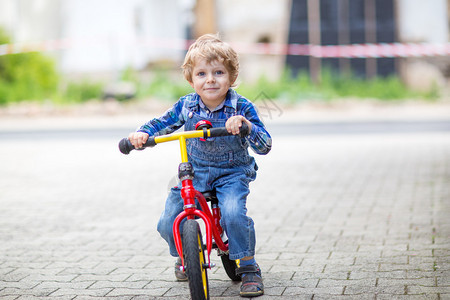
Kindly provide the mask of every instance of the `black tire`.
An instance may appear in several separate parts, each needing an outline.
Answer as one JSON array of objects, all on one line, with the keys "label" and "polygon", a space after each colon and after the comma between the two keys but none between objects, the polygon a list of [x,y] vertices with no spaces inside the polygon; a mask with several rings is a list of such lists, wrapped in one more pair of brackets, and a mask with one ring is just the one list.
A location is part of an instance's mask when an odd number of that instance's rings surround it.
[{"label": "black tire", "polygon": [[186,268],[186,272],[189,282],[189,286],[192,300],[205,300],[209,299],[209,289],[207,273],[207,268],[204,268],[205,260],[204,248],[202,246],[202,237],[198,223],[194,220],[187,220],[183,227],[183,251]]},{"label": "black tire", "polygon": [[236,270],[238,267],[238,265],[235,260],[231,260],[230,261],[228,253],[220,256],[222,261],[223,266],[229,278],[234,281],[241,281],[241,276],[236,274]]}]

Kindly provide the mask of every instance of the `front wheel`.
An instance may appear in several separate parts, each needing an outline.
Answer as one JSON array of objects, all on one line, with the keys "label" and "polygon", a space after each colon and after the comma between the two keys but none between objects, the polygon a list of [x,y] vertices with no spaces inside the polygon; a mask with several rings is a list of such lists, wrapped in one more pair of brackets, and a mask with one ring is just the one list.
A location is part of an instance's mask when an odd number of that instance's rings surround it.
[{"label": "front wheel", "polygon": [[202,246],[202,235],[198,223],[194,220],[187,220],[183,227],[183,251],[186,268],[186,272],[189,282],[189,286],[192,299],[209,300],[209,289],[206,264],[205,263],[205,258],[204,249]]}]

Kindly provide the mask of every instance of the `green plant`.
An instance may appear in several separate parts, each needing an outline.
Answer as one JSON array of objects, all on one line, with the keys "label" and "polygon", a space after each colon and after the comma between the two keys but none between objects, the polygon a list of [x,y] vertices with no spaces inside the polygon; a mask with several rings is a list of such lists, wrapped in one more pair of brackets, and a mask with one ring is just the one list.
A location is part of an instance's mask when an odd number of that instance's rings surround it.
[{"label": "green plant", "polygon": [[[48,98],[56,92],[58,85],[59,77],[56,71],[55,64],[53,60],[39,53],[26,53],[12,54],[0,56],[0,105],[12,102],[27,100],[42,100]],[[0,44],[5,44],[10,43],[10,40],[4,31],[0,29]]]},{"label": "green plant", "polygon": [[177,99],[189,93],[193,92],[193,90],[188,83],[184,80],[178,80],[172,79],[166,71],[159,70],[155,72],[153,77],[149,83],[139,83],[139,96],[154,96],[158,98],[167,99]]},{"label": "green plant", "polygon": [[103,84],[94,82],[91,82],[87,80],[84,80],[80,82],[68,82],[67,86],[63,92],[62,99],[63,102],[84,102],[93,99],[97,99],[101,97],[103,88]]},{"label": "green plant", "polygon": [[130,66],[123,70],[120,77],[121,81],[127,81],[135,83],[138,83],[139,81],[139,75],[137,71]]},{"label": "green plant", "polygon": [[398,77],[392,76],[384,78],[378,77],[368,80],[354,76],[350,74],[342,75],[327,69],[321,71],[321,78],[319,83],[313,83],[306,72],[300,72],[297,76],[293,76],[291,72],[287,70],[283,73],[279,80],[271,81],[264,76],[254,83],[243,83],[237,90],[250,98],[263,92],[269,97],[290,102],[296,102],[306,100],[310,100],[331,101],[335,99],[350,97],[363,99],[372,98],[387,101],[406,99],[411,98],[435,99],[439,96],[439,92],[436,86],[428,92],[422,93],[414,92],[407,88]]}]

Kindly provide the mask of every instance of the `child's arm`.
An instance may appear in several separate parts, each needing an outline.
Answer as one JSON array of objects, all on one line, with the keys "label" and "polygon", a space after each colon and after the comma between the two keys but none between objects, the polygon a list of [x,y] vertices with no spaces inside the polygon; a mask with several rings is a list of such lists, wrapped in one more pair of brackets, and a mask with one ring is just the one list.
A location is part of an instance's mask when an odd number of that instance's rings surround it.
[{"label": "child's arm", "polygon": [[184,119],[182,116],[182,112],[184,101],[182,97],[181,99],[177,102],[159,118],[155,118],[149,121],[140,127],[137,131],[142,132],[149,134],[149,136],[170,134],[178,129],[184,125]]},{"label": "child's arm", "polygon": [[143,144],[147,141],[148,137],[151,136],[162,135],[171,133],[182,127],[184,123],[184,119],[182,116],[183,100],[181,99],[176,103],[159,118],[155,118],[149,121],[143,125],[135,132],[130,133],[128,138],[133,145],[137,148],[141,148]]},{"label": "child's arm", "polygon": [[270,135],[267,131],[264,125],[260,119],[258,115],[257,111],[255,107],[252,103],[246,100],[241,103],[242,105],[238,112],[240,114],[229,118],[226,123],[226,127],[230,133],[237,134],[239,133],[239,128],[242,124],[242,122],[246,122],[250,129],[250,135],[246,138],[249,143],[251,148],[258,154],[267,154],[271,149],[272,144],[272,140]]}]

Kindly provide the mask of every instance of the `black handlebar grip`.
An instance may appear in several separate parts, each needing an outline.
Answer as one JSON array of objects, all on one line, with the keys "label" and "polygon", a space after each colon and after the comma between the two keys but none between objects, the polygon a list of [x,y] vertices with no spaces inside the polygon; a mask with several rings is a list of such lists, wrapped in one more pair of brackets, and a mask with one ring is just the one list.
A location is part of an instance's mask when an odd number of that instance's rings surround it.
[{"label": "black handlebar grip", "polygon": [[220,127],[216,128],[212,128],[208,130],[210,130],[210,137],[214,137],[227,136],[231,135],[227,130],[225,127]]},{"label": "black handlebar grip", "polygon": [[143,148],[152,147],[156,146],[155,138],[154,136],[150,136],[150,138],[149,136],[146,142],[143,146]]},{"label": "black handlebar grip", "polygon": [[[213,128],[209,129],[210,131],[210,137],[229,136],[233,134],[229,133],[225,127],[221,127],[219,128]],[[243,122],[241,127],[240,128],[239,136],[243,138],[244,138],[250,134],[250,131],[248,125],[244,122]]]},{"label": "black handlebar grip", "polygon": [[[119,148],[120,152],[126,155],[127,155],[133,150],[135,150],[135,148],[128,139],[129,138],[123,138],[119,143]],[[148,138],[142,149],[138,149],[138,150],[142,150],[143,148],[152,147],[156,145],[154,137],[153,136]]]},{"label": "black handlebar grip", "polygon": [[122,154],[128,155],[134,148],[134,147],[128,139],[129,138],[124,138],[120,140],[119,145],[119,149]]},{"label": "black handlebar grip", "polygon": [[242,127],[241,125],[240,131],[239,133],[240,137],[244,138],[250,134],[250,129],[248,125],[246,124],[248,123],[242,122]]}]

